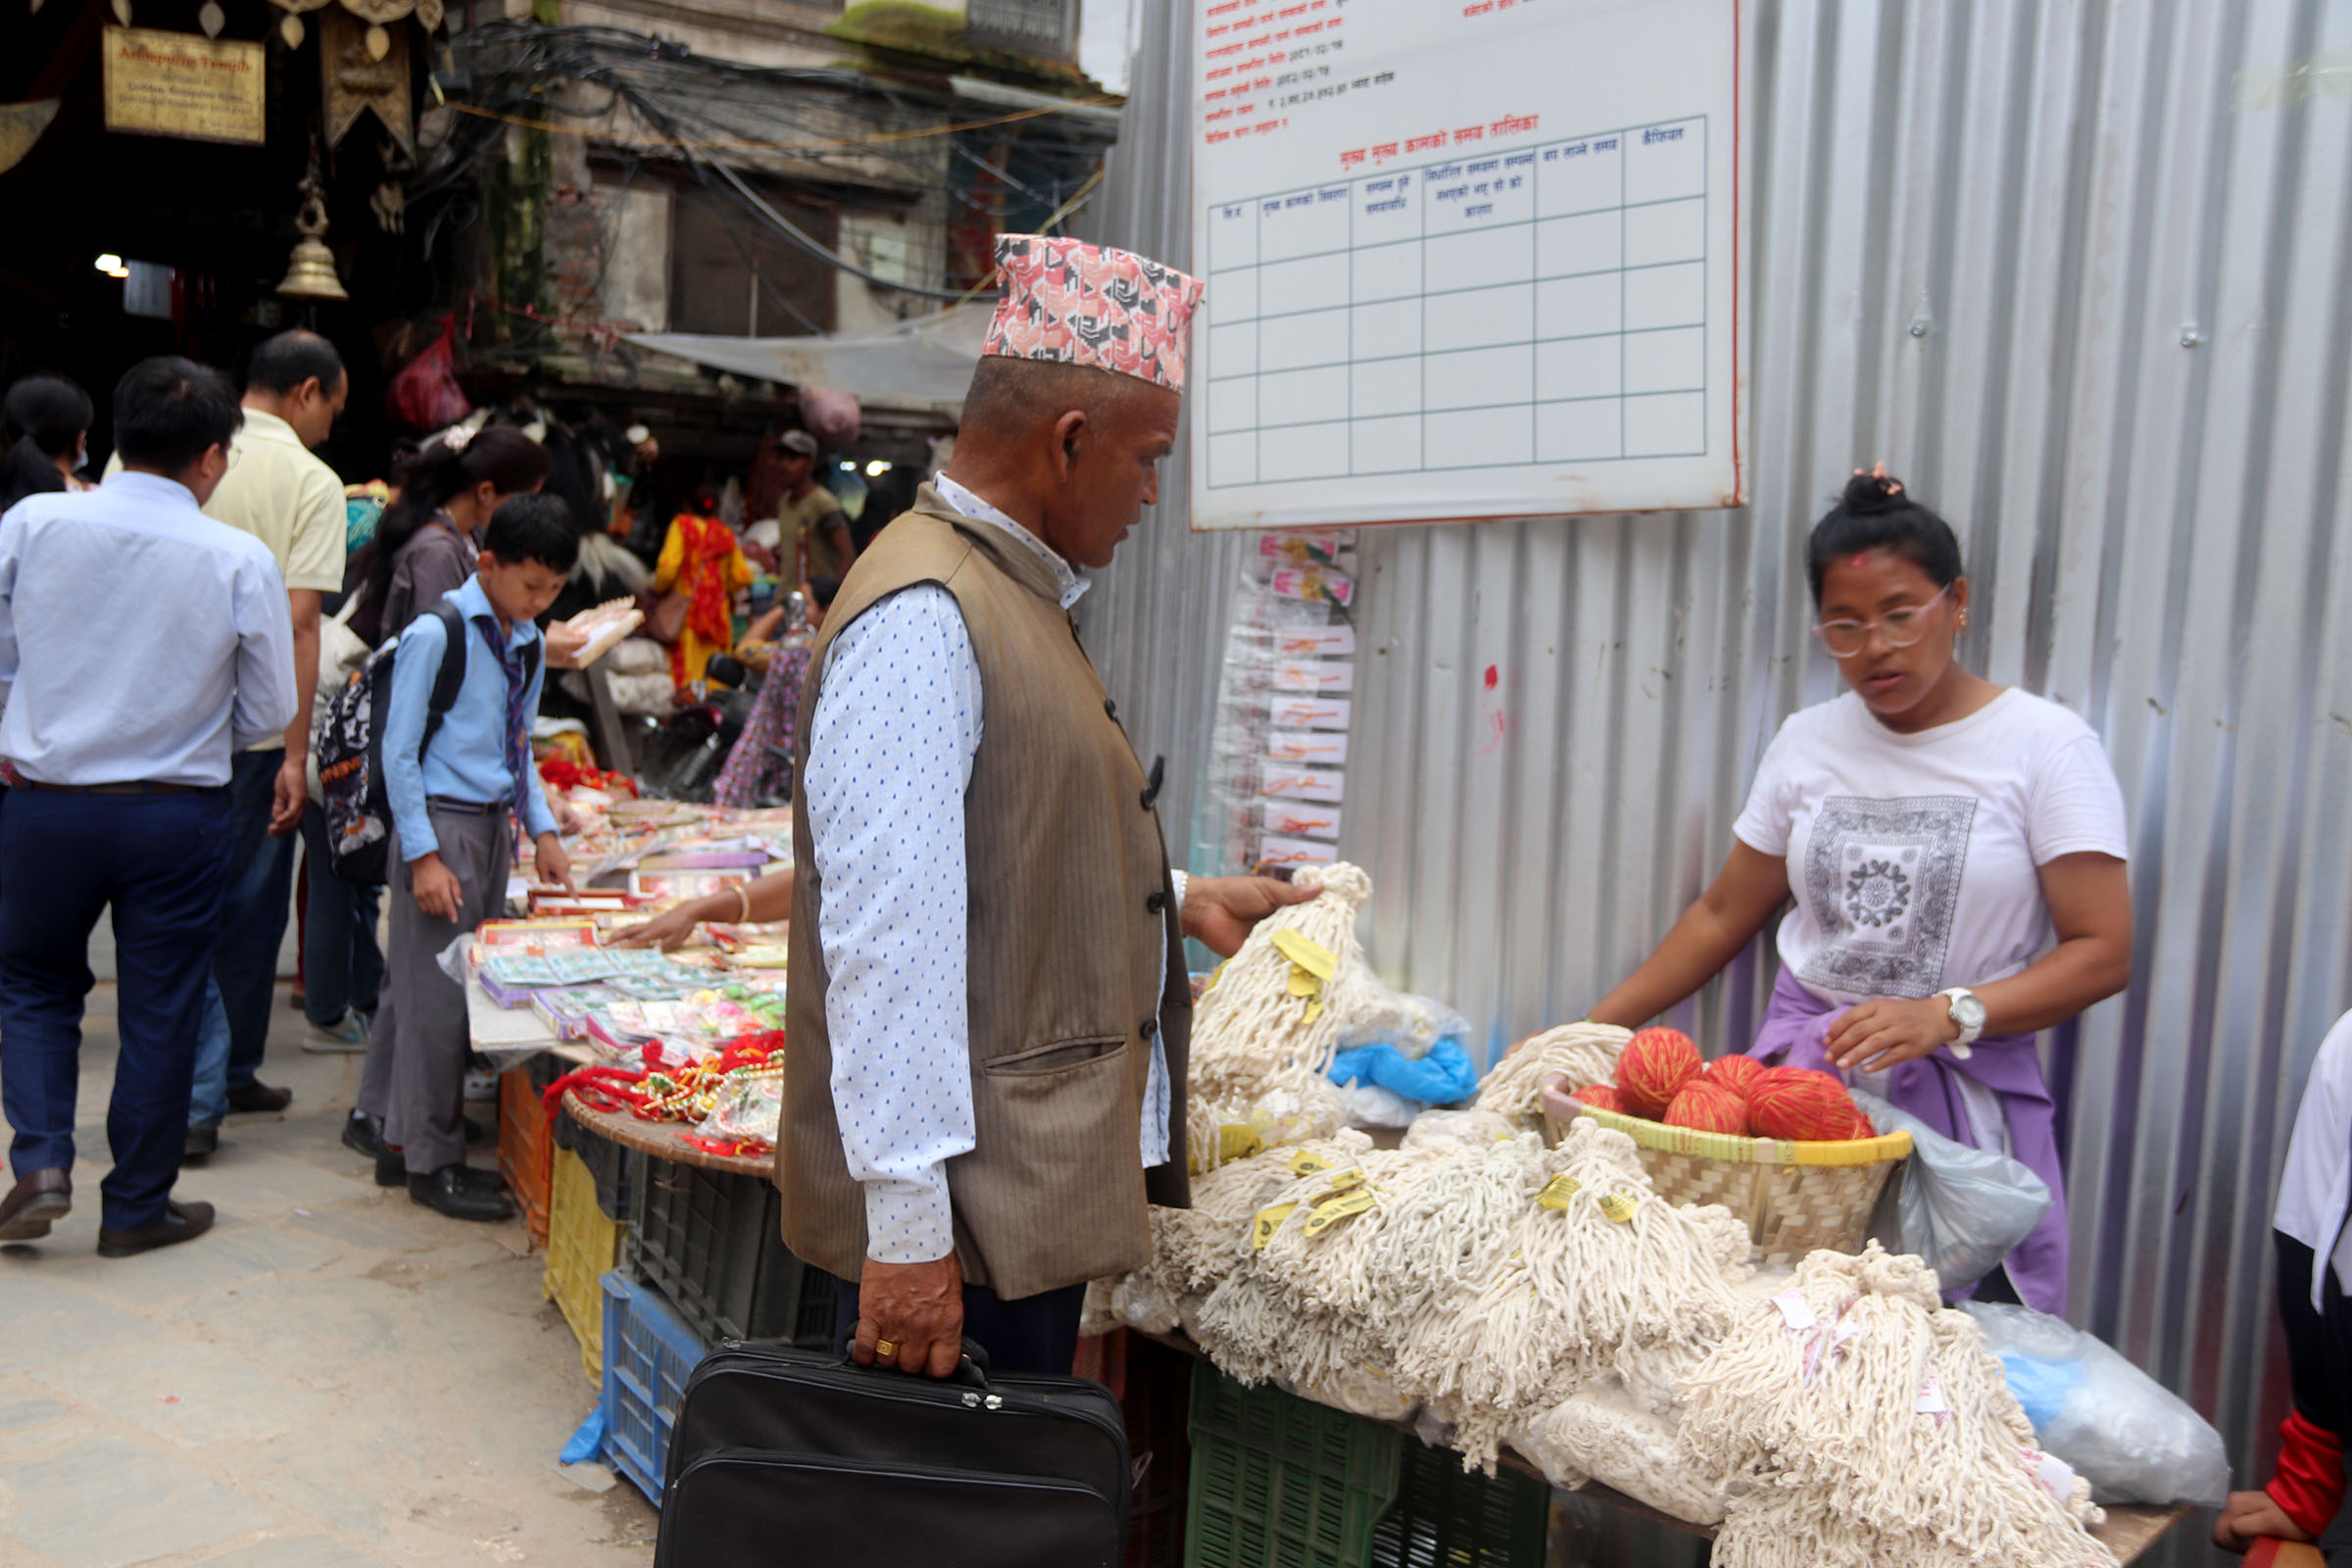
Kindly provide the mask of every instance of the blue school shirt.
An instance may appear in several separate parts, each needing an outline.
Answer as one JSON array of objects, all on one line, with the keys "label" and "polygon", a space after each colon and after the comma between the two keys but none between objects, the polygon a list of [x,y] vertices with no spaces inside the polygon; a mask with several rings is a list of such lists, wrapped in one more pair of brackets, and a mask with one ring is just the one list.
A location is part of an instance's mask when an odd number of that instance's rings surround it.
[{"label": "blue school shirt", "polygon": [[[511,801],[515,789],[507,742],[508,675],[481,629],[501,642],[497,618],[477,575],[445,596],[472,629],[464,682],[428,747],[419,754],[432,686],[447,649],[447,632],[440,616],[421,612],[400,634],[382,738],[386,785],[401,857],[411,862],[439,848],[426,807],[430,797],[483,804]],[[530,838],[557,830],[534,769],[525,794],[525,831]],[[525,712],[536,713],[544,678],[543,658],[528,678]],[[515,624],[510,649],[517,650],[541,638],[538,628],[528,621]]]}]

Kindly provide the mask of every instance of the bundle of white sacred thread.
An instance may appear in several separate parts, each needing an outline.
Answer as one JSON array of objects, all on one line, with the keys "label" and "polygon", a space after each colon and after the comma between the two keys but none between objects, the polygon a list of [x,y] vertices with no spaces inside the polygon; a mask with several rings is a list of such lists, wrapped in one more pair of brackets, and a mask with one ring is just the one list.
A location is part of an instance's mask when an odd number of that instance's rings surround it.
[{"label": "bundle of white sacred thread", "polygon": [[2115,1558],[2086,1530],[2103,1516],[2090,1502],[2088,1485],[2034,1447],[2034,1432],[1970,1316],[1940,1306],[1936,1276],[1916,1257],[1886,1254],[1873,1243],[1859,1256],[1819,1250],[1802,1259],[1788,1292],[1747,1308],[1735,1330],[1684,1381],[1680,1446],[1694,1472],[1724,1478],[1731,1495],[1712,1560],[1723,1568],[1861,1568],[1893,1563],[1919,1568],[2110,1568]]},{"label": "bundle of white sacred thread", "polygon": [[1192,1169],[1204,1172],[1268,1146],[1335,1132],[1341,1124],[1341,1095],[1326,1075],[1341,1040],[1343,1009],[1334,994],[1362,971],[1355,920],[1371,890],[1366,874],[1350,863],[1298,868],[1297,883],[1321,889],[1321,898],[1281,909],[1260,923],[1223,966],[1197,1009],[1191,1036],[1186,1138]]},{"label": "bundle of white sacred thread", "polygon": [[1581,1022],[1546,1029],[1516,1044],[1482,1080],[1475,1106],[1532,1126],[1543,1117],[1541,1094],[1545,1083],[1554,1076],[1566,1077],[1568,1091],[1613,1080],[1619,1056],[1633,1032],[1615,1025]]}]

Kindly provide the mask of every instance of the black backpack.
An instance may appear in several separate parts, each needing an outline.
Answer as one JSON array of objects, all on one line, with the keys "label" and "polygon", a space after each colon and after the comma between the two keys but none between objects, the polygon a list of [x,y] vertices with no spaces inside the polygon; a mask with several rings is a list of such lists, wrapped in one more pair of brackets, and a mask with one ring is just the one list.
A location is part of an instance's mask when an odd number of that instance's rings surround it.
[{"label": "black backpack", "polygon": [[[368,885],[383,885],[389,878],[390,810],[381,750],[380,715],[386,710],[399,641],[396,637],[368,657],[328,703],[316,742],[333,873],[344,880]],[[419,755],[428,747],[461,690],[467,669],[469,641],[464,615],[444,599],[423,612],[443,621],[448,643],[429,697]],[[533,643],[528,659],[536,661],[539,645]]]}]

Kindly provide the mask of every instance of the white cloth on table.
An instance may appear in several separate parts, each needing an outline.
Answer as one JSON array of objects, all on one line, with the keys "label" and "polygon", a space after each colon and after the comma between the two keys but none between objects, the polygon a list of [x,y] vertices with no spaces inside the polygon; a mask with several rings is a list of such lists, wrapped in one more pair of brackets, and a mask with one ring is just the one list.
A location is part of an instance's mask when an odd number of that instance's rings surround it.
[{"label": "white cloth on table", "polygon": [[[954,1250],[946,1162],[975,1147],[968,1016],[967,869],[963,800],[984,727],[980,668],[955,597],[939,584],[917,584],[875,604],[833,641],[811,722],[805,800],[820,880],[819,937],[828,973],[827,1022],[833,1055],[831,1087],[850,1172],[864,1188],[870,1259],[897,1265],[937,1260]],[[966,488],[944,477],[936,482],[939,495],[968,518],[1001,528],[1053,566],[1066,611],[1088,587],[1056,553]],[[1146,1169],[1168,1159],[1171,1088],[1162,1042],[1155,1036],[1138,1142]],[[1186,877],[1175,872],[1176,908],[1182,906]]]}]

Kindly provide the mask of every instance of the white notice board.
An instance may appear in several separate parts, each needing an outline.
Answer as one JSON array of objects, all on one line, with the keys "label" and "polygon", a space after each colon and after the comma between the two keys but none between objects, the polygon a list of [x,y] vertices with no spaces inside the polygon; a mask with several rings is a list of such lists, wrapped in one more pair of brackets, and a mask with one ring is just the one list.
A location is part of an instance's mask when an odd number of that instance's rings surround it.
[{"label": "white notice board", "polygon": [[1193,520],[1197,528],[1295,527],[1731,506],[1742,503],[1738,0],[1197,0],[1194,267],[1208,288],[1192,339]]}]

